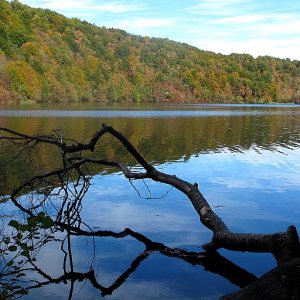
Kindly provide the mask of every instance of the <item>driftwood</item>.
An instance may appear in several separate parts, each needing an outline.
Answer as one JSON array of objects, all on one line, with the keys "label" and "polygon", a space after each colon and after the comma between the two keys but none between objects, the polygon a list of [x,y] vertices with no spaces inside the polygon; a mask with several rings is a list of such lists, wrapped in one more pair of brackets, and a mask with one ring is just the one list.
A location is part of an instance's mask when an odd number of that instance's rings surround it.
[{"label": "driftwood", "polygon": [[[295,279],[299,277],[300,242],[295,226],[289,226],[285,232],[278,232],[271,234],[239,233],[232,232],[214,211],[200,191],[197,183],[190,183],[174,175],[167,174],[159,171],[144,158],[130,142],[127,138],[110,126],[102,124],[102,128],[94,134],[90,141],[86,144],[65,140],[54,135],[42,136],[29,136],[4,128],[0,128],[3,134],[0,139],[25,144],[29,148],[41,143],[50,144],[59,148],[63,162],[63,167],[45,174],[35,176],[23,184],[11,194],[11,201],[19,208],[30,216],[34,216],[33,211],[19,203],[18,198],[23,189],[32,186],[39,181],[52,176],[56,176],[61,180],[65,173],[71,170],[79,170],[83,166],[89,164],[103,165],[118,168],[130,180],[148,179],[170,185],[185,194],[192,204],[199,217],[202,224],[213,232],[213,237],[211,242],[203,246],[206,251],[214,251],[221,248],[237,251],[259,252],[270,253],[275,256],[278,266],[274,270],[255,281],[248,287],[236,294],[228,295],[223,299],[299,299],[291,296],[299,297],[299,288]],[[96,145],[106,133],[117,139],[136,160],[143,171],[132,171],[129,166],[119,161],[89,158],[88,154],[94,151]],[[62,228],[69,230],[72,234],[80,234],[78,221],[70,211],[72,207],[68,206],[68,215],[61,213],[59,218],[55,220],[56,224]],[[289,295],[289,298],[284,298],[284,295]],[[284,293],[287,289],[291,293]],[[264,289],[264,294],[259,293]],[[269,298],[265,295],[273,295]],[[274,296],[280,294],[280,298]]]}]

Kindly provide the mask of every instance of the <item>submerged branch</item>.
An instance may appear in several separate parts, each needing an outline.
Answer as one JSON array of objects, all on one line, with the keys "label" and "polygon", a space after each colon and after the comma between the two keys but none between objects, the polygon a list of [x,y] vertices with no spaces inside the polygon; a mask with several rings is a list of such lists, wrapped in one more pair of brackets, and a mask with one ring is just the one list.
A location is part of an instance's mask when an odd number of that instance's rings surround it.
[{"label": "submerged branch", "polygon": [[[68,234],[68,254],[71,268],[70,273],[65,269],[65,274],[59,278],[53,279],[44,275],[46,281],[28,289],[30,289],[53,283],[65,282],[67,280],[71,280],[73,288],[75,281],[89,279],[93,286],[101,291],[103,295],[109,295],[124,282],[151,253],[158,252],[165,256],[179,258],[193,265],[203,265],[207,270],[221,275],[241,287],[255,280],[255,276],[238,267],[218,254],[216,249],[223,248],[236,251],[264,252],[273,254],[279,266],[300,257],[300,244],[296,227],[290,225],[285,232],[278,232],[270,234],[240,233],[232,232],[223,221],[213,210],[206,199],[199,190],[197,183],[191,183],[176,176],[159,171],[147,161],[123,134],[117,131],[112,127],[103,124],[101,129],[95,133],[88,143],[84,144],[75,141],[67,140],[56,134],[47,136],[31,136],[23,134],[4,128],[0,128],[0,132],[4,133],[0,140],[29,145],[32,149],[40,144],[50,144],[58,149],[63,162],[62,167],[44,174],[36,175],[19,186],[11,195],[12,202],[22,211],[31,217],[36,217],[35,213],[48,199],[51,203],[51,195],[62,199],[60,208],[56,209],[57,215],[53,223],[59,229],[66,230]],[[80,212],[82,199],[89,187],[89,181],[86,174],[82,171],[83,167],[87,169],[88,164],[107,166],[118,169],[128,180],[139,180],[148,179],[169,185],[184,193],[193,206],[199,217],[202,224],[213,232],[213,237],[211,242],[203,246],[206,252],[198,253],[176,248],[170,248],[161,243],[154,242],[140,233],[127,229],[118,233],[110,231],[85,231],[80,228],[81,223]],[[130,236],[145,245],[145,251],[138,256],[132,263],[129,269],[124,272],[114,283],[111,287],[104,287],[98,283],[93,270],[86,273],[76,273],[73,268],[70,235],[100,237],[106,237],[122,238]],[[143,172],[132,172],[129,166],[119,161],[102,159],[90,158],[89,154],[93,151],[104,135],[111,135],[121,143],[143,169]],[[28,208],[23,204],[20,196],[30,190],[42,185],[46,180],[51,182],[49,190],[41,201],[42,205],[35,205],[32,200],[32,207]],[[75,173],[79,177],[75,180],[71,174]],[[73,181],[73,191],[69,186]],[[72,288],[69,295],[72,295]]]},{"label": "submerged branch", "polygon": [[[271,252],[275,257],[278,264],[300,256],[300,245],[296,227],[290,226],[286,232],[269,234],[237,233],[231,232],[222,220],[212,209],[207,201],[198,188],[198,184],[193,184],[173,175],[158,171],[154,166],[150,165],[124,135],[110,126],[103,124],[101,129],[95,133],[89,142],[85,144],[75,143],[68,145],[63,141],[56,137],[52,136],[47,137],[43,136],[33,137],[15,132],[11,130],[0,128],[0,130],[10,134],[17,139],[22,138],[36,142],[49,143],[59,147],[66,163],[63,168],[41,175],[34,177],[29,181],[20,186],[11,196],[11,198],[15,205],[31,216],[32,212],[24,208],[17,202],[16,197],[21,190],[29,186],[34,182],[53,176],[63,174],[74,169],[78,169],[81,165],[92,164],[103,165],[118,168],[124,175],[127,179],[143,179],[148,178],[158,182],[167,184],[177,189],[186,195],[191,202],[194,208],[198,214],[203,225],[210,229],[213,233],[213,238],[211,243],[204,246],[207,248],[225,248],[230,250],[258,252]],[[83,158],[83,153],[94,151],[96,145],[104,134],[110,134],[119,141],[144,169],[146,172],[131,172],[129,167],[118,161],[113,161],[102,159]],[[68,153],[77,153],[77,156],[68,159]]]},{"label": "submerged branch", "polygon": [[119,132],[118,132],[111,127],[103,125],[104,130],[105,129],[121,142],[126,148],[137,160],[145,169],[152,180],[170,185],[184,193],[190,200],[198,214],[203,225],[213,231],[213,241],[205,247],[209,248],[223,248],[231,250],[255,252],[268,252],[274,255],[278,264],[282,263],[289,260],[300,257],[300,246],[299,239],[296,228],[294,226],[290,226],[285,233],[263,234],[250,234],[235,233],[231,232],[219,216],[215,214],[205,198],[198,189],[198,184],[192,184],[179,178],[176,176],[157,171],[154,167],[150,165],[142,159],[140,154],[136,154],[137,151],[131,143]]}]

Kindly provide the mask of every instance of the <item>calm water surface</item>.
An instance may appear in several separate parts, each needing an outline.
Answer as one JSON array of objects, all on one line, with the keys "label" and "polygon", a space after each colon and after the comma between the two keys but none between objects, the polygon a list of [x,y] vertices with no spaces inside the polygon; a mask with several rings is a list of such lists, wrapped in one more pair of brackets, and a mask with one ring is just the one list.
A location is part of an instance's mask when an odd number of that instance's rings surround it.
[{"label": "calm water surface", "polygon": [[[103,122],[123,132],[158,169],[190,181],[199,183],[200,189],[217,213],[234,232],[267,232],[283,231],[293,223],[300,231],[300,107],[291,105],[281,106],[182,105],[128,106],[90,106],[84,108],[76,106],[67,109],[63,107],[36,107],[32,109],[0,108],[0,126],[30,134],[47,134],[54,128],[61,128],[65,137],[75,138],[83,142],[87,141]],[[182,194],[163,185],[148,183],[153,198],[160,198],[167,193],[162,199],[148,199],[149,193],[147,186],[142,183],[135,183],[141,198],[120,173],[109,172],[106,176],[95,172],[83,206],[82,219],[91,226],[117,231],[128,227],[166,245],[201,252],[201,245],[210,241],[211,233],[200,224],[198,216],[188,201]],[[155,253],[142,262],[134,273],[129,276],[124,284],[106,299],[216,299],[220,296],[240,289],[219,275],[205,271],[201,266],[193,266],[183,261]],[[131,238],[117,240],[110,238],[99,238],[95,239],[96,253],[94,259],[92,241],[84,238],[73,237],[74,262],[77,271],[87,272],[92,263],[100,283],[109,286],[130,266],[132,262],[144,249],[143,245]],[[258,276],[273,267],[275,263],[271,255],[233,252],[222,250],[221,254],[233,262]],[[62,254],[55,244],[40,249],[37,259],[39,267],[55,277],[62,275]],[[27,299],[68,299],[69,284],[53,284],[31,291]],[[109,138],[96,151],[94,155],[127,160],[126,153]],[[73,299],[99,299],[102,295],[89,283],[76,283]],[[10,169],[11,176],[5,184],[0,185],[2,195],[24,179],[24,165]],[[44,169],[50,169],[55,160],[50,153],[44,153],[42,164]],[[12,152],[2,148],[2,160],[11,158]]]}]

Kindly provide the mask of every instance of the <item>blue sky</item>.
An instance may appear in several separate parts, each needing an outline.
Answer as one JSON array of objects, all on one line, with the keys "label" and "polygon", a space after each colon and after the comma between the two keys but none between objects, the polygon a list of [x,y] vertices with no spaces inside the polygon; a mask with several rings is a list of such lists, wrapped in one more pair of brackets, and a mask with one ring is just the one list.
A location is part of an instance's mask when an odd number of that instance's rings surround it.
[{"label": "blue sky", "polygon": [[168,38],[173,40],[190,44],[204,50],[208,50],[220,53],[229,54],[233,52],[238,53],[248,53],[256,57],[260,55],[269,55],[282,58],[287,58],[300,60],[300,0],[182,0],[66,0],[21,0],[22,3],[35,7],[48,8],[69,17],[76,17],[99,26],[111,27],[123,29],[130,33],[144,36]]}]

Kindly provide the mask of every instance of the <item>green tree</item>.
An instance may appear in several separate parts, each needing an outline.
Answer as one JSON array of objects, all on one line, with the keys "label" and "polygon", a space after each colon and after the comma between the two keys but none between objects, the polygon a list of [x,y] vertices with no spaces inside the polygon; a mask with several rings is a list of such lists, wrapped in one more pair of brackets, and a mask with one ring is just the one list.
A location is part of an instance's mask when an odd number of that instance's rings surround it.
[{"label": "green tree", "polygon": [[38,75],[32,67],[23,61],[10,62],[5,69],[7,75],[9,80],[9,88],[19,100],[39,100],[41,96],[41,84]]}]

